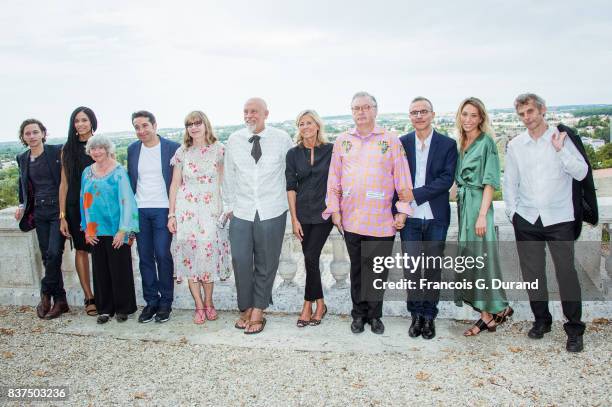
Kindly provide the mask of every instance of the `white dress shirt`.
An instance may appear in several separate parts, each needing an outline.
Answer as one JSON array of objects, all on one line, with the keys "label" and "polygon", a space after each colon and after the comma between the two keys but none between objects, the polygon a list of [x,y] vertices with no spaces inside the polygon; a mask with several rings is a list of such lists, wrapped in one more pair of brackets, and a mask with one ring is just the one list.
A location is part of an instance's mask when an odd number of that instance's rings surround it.
[{"label": "white dress shirt", "polygon": [[533,225],[540,216],[543,226],[548,226],[574,220],[574,211],[572,197],[572,179],[581,180],[585,178],[588,170],[587,164],[569,137],[565,138],[563,147],[558,153],[552,144],[552,136],[559,131],[552,125],[542,136],[535,140],[526,131],[515,138],[508,144],[507,151],[505,158],[504,187],[503,193],[506,206],[506,214],[511,220],[515,212]]},{"label": "white dress shirt", "polygon": [[[427,162],[433,133],[433,128],[428,137],[422,142],[415,133],[415,162],[416,166],[415,171],[415,177],[414,188],[425,186]],[[411,207],[415,210],[411,217],[417,219],[434,219],[429,202],[425,202],[418,206],[414,199],[411,203]]]},{"label": "white dress shirt", "polygon": [[161,161],[161,144],[159,141],[158,144],[152,147],[147,147],[143,144],[141,147],[138,164],[138,174],[135,198],[137,202],[138,208],[168,208],[169,204],[168,195],[165,182],[163,177]]},{"label": "white dress shirt", "polygon": [[254,221],[256,212],[258,212],[260,220],[272,219],[281,215],[288,209],[285,172],[286,157],[287,151],[295,145],[286,131],[266,126],[263,131],[259,133],[262,155],[257,164],[251,154],[253,144],[248,141],[252,134],[245,128],[231,134],[226,145],[225,154],[223,184],[223,194],[224,212],[232,211],[234,216],[244,220]]}]

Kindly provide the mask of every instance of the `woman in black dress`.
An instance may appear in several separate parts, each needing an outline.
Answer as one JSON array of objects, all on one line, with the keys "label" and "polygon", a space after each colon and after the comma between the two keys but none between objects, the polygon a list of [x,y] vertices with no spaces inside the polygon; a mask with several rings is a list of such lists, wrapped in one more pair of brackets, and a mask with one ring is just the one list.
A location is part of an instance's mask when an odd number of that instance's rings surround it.
[{"label": "woman in black dress", "polygon": [[97,118],[91,109],[82,106],[75,109],[71,115],[69,125],[68,138],[62,149],[62,167],[59,197],[60,211],[60,229],[63,235],[70,238],[76,250],[75,259],[76,270],[84,293],[85,301],[85,309],[88,315],[93,316],[98,315],[90,283],[89,256],[91,247],[86,244],[84,232],[80,229],[81,219],[79,203],[80,197],[81,176],[84,168],[95,162],[85,152],[85,146],[88,140],[97,129]]},{"label": "woman in black dress", "polygon": [[[297,145],[288,151],[286,158],[286,172],[288,203],[291,216],[293,233],[301,243],[305,259],[306,277],[304,302],[302,311],[297,323],[297,327],[304,327],[308,325],[318,325],[327,312],[327,307],[324,302],[319,265],[321,252],[333,226],[331,220],[324,220],[321,215],[326,207],[325,201],[328,173],[332,155],[333,145],[325,140],[323,122],[317,113],[313,110],[305,110],[299,114],[296,120],[296,127],[298,128]],[[316,303],[316,310],[313,314],[312,303]]]}]

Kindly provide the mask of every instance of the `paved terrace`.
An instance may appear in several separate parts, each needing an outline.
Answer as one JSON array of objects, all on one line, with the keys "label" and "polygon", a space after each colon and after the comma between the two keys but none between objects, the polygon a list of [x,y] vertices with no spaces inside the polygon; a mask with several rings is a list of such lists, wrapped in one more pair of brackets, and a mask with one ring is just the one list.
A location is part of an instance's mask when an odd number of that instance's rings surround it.
[{"label": "paved terrace", "polygon": [[423,405],[612,406],[611,386],[612,326],[605,318],[589,323],[585,337],[585,352],[569,355],[564,349],[565,339],[560,322],[554,324],[552,333],[537,341],[525,337],[530,324],[523,322],[507,323],[495,333],[484,333],[474,338],[464,338],[461,334],[469,325],[465,321],[438,320],[438,336],[430,341],[408,338],[406,317],[386,317],[386,334],[378,336],[367,331],[359,335],[351,334],[347,316],[327,316],[319,327],[296,328],[296,315],[270,314],[264,333],[248,337],[232,326],[237,313],[221,311],[220,319],[197,326],[191,322],[191,312],[184,310],[175,311],[171,320],[164,324],[138,324],[133,317],[121,325],[114,320],[103,326],[98,325],[79,308],[53,321],[40,321],[31,306],[0,306],[0,386],[69,386],[68,401],[48,403],[56,405],[111,405],[298,406],[402,406]]},{"label": "paved terrace", "polygon": [[[379,337],[368,331],[355,337],[349,330],[348,260],[342,239],[334,233],[325,247],[321,265],[324,290],[330,313],[320,327],[295,328],[295,321],[303,299],[304,268],[299,247],[287,229],[266,330],[261,335],[247,336],[233,327],[236,303],[233,279],[215,285],[215,302],[222,318],[198,327],[191,322],[192,301],[185,284],[177,285],[172,321],[166,324],[138,324],[133,317],[122,325],[114,320],[102,327],[82,312],[82,297],[71,254],[66,250],[63,267],[72,312],[55,321],[40,321],[31,307],[38,302],[42,269],[35,234],[18,232],[13,208],[0,213],[0,386],[67,385],[71,393],[69,400],[55,405],[260,405],[264,406],[391,405],[575,405],[611,406],[612,327],[608,321],[612,315],[611,284],[612,258],[604,244],[594,244],[595,251],[579,254],[576,266],[582,271],[584,291],[600,300],[585,302],[583,315],[588,324],[583,354],[566,354],[559,303],[550,306],[556,321],[552,333],[539,342],[526,338],[531,316],[527,302],[513,301],[514,323],[505,325],[494,334],[486,332],[472,339],[461,335],[476,315],[467,307],[458,308],[450,301],[442,302],[435,340],[410,339],[407,334],[408,323],[404,301],[386,301],[384,310],[386,333]],[[584,228],[582,241],[600,242],[612,219],[612,197],[600,199],[601,226]],[[513,240],[512,226],[505,220],[503,202],[495,202],[496,221],[501,241]],[[135,285],[141,306],[142,299],[136,252],[133,248]],[[514,281],[519,272],[516,263],[503,270],[506,281]],[[456,240],[456,228],[449,229],[448,241]],[[549,268],[549,282],[554,282],[553,269]]]}]

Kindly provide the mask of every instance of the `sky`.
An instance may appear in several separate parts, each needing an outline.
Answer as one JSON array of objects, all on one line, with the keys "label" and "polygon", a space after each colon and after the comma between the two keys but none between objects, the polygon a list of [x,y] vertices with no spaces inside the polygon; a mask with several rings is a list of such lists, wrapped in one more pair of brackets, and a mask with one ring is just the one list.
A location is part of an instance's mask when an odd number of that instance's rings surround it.
[{"label": "sky", "polygon": [[421,95],[431,98],[437,112],[453,112],[465,96],[479,96],[489,108],[511,107],[515,95],[528,91],[539,93],[550,105],[612,103],[612,1],[590,1],[429,1],[255,1],[119,1],[89,2],[68,0],[15,2],[0,0],[3,9],[0,15],[0,141],[16,140],[20,121],[33,116],[45,123],[51,137],[66,137],[70,112],[82,105],[93,108],[99,120],[98,132],[131,130],[130,113],[143,109],[153,111],[160,127],[181,127],[186,114],[193,110],[204,110],[214,125],[240,124],[244,101],[251,96],[262,96],[268,103],[271,122],[292,119],[303,109],[314,108],[323,116],[349,114],[351,95],[364,89],[377,97],[380,113],[407,112],[411,98]]}]

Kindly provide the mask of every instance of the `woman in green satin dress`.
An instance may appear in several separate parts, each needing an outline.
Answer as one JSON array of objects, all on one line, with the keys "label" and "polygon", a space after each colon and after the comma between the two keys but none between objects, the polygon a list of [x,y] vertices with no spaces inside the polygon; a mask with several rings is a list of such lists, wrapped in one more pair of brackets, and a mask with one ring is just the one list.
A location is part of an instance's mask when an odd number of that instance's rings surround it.
[{"label": "woman in green satin dress", "polygon": [[[493,139],[489,118],[483,103],[478,98],[470,97],[461,103],[456,116],[456,124],[459,136],[460,152],[456,169],[455,180],[457,187],[457,196],[459,228],[458,236],[460,255],[475,257],[481,256],[483,267],[475,267],[467,269],[462,273],[457,275],[457,280],[471,283],[471,288],[466,288],[456,291],[456,303],[460,306],[465,302],[480,313],[480,319],[469,329],[464,332],[464,336],[474,336],[484,330],[495,331],[497,325],[505,321],[514,311],[509,307],[504,289],[491,289],[491,279],[502,279],[499,259],[492,201],[494,191],[500,187],[500,166],[497,148]],[[483,282],[487,288],[477,288],[477,281]]]}]

